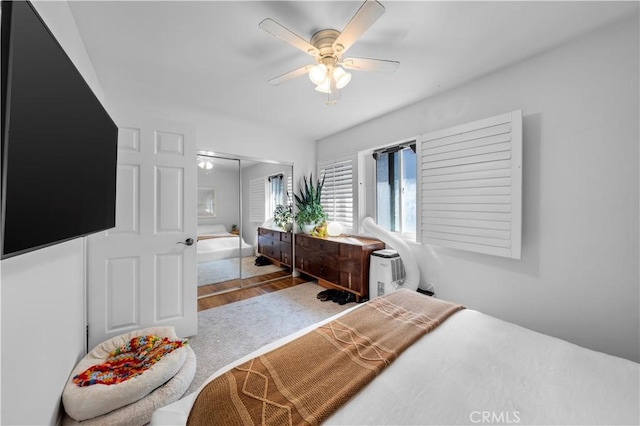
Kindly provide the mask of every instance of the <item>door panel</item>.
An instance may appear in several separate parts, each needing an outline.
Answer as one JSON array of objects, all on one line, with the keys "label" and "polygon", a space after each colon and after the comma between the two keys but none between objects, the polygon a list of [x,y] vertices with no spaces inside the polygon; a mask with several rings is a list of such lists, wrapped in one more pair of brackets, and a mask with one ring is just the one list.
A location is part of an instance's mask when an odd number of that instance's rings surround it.
[{"label": "door panel", "polygon": [[124,234],[139,234],[139,228],[139,166],[128,164],[119,164],[117,168],[117,182],[116,186],[117,202],[119,205],[116,209],[116,227],[107,231],[107,235]]},{"label": "door panel", "polygon": [[184,186],[183,171],[181,168],[169,167],[156,167],[156,187],[157,191],[156,200],[156,233],[170,233],[181,232],[183,227],[184,193]]},{"label": "door panel", "polygon": [[136,128],[119,127],[118,146],[118,150],[122,152],[126,151],[133,152],[140,152],[140,129]]},{"label": "door panel", "polygon": [[195,133],[192,127],[177,123],[139,118],[129,125],[120,128],[119,139],[116,213],[116,227],[108,231],[92,235],[87,240],[89,348],[113,336],[140,328],[159,325],[173,325],[180,336],[191,336],[197,333],[196,288],[196,246],[184,244],[186,238],[196,238],[196,194]]},{"label": "door panel", "polygon": [[155,131],[155,152],[158,154],[167,154],[171,155],[184,156],[184,135],[177,133],[172,133],[160,131]]},{"label": "door panel", "polygon": [[108,311],[107,312],[107,325],[106,329],[108,333],[116,333],[138,326],[139,322],[138,306],[139,284],[139,257],[129,257],[127,258],[113,258],[107,260],[106,297]]},{"label": "door panel", "polygon": [[[183,314],[183,293],[181,290],[185,285],[182,271],[184,267],[183,262],[183,255],[174,253],[168,253],[155,255],[156,272],[155,281],[156,317],[156,321],[163,321],[175,319],[179,319]],[[180,285],[175,285],[175,283],[180,283]]]}]

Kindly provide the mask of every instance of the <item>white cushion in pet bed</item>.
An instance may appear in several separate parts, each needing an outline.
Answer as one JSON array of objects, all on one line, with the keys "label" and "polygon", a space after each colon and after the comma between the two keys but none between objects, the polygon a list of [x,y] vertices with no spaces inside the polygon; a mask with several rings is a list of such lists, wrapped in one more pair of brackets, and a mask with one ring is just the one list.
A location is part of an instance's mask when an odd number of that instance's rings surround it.
[{"label": "white cushion in pet bed", "polygon": [[99,384],[81,387],[73,382],[73,377],[83,372],[92,366],[103,363],[113,351],[129,342],[133,338],[146,335],[154,335],[162,338],[166,337],[172,340],[179,340],[173,327],[153,327],[139,330],[114,337],[98,345],[81,360],[71,374],[64,389],[62,397],[64,407],[67,414],[72,418],[78,421],[90,419],[107,413],[141,399],[166,382],[178,372],[184,363],[187,355],[186,346],[178,348],[166,355],[142,374],[131,378],[121,383],[109,385]]},{"label": "white cushion in pet bed", "polygon": [[90,419],[84,421],[78,422],[66,415],[63,420],[62,426],[75,426],[79,425],[86,426],[140,426],[148,424],[151,420],[154,411],[180,399],[189,387],[195,375],[197,362],[195,353],[191,347],[186,346],[187,356],[182,367],[177,374],[166,383],[143,398],[133,403],[103,415]]}]

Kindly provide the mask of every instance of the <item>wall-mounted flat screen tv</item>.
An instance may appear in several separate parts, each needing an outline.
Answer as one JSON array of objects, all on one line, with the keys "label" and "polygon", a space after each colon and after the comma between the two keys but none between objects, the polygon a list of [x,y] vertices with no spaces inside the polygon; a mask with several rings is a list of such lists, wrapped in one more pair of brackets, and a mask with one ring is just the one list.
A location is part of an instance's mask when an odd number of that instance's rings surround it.
[{"label": "wall-mounted flat screen tv", "polygon": [[117,137],[118,128],[30,2],[17,1],[13,2],[2,1],[1,12],[2,81],[1,180],[2,223],[1,254],[3,259],[114,227],[115,216]]}]

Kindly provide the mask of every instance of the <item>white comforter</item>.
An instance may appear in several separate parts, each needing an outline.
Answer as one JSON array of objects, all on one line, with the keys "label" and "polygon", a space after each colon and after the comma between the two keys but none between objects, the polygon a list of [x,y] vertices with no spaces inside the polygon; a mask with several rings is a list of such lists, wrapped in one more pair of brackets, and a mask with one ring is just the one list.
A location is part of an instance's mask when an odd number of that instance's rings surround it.
[{"label": "white comforter", "polygon": [[[469,424],[542,424],[546,425],[619,424],[638,425],[640,421],[639,406],[640,364],[597,352],[505,322],[473,310],[464,310],[456,313],[433,331],[421,338],[348,403],[328,418],[325,424],[346,425],[384,425],[413,424],[426,425]],[[154,412],[151,425],[180,425],[185,423],[196,393]],[[210,379],[230,368],[309,331],[313,326],[264,347],[215,373]]]},{"label": "white comforter", "polygon": [[247,244],[239,235],[235,235],[230,233],[213,235],[213,238],[203,239],[197,242],[197,262],[201,263],[231,258],[251,256],[253,253],[253,247]]}]

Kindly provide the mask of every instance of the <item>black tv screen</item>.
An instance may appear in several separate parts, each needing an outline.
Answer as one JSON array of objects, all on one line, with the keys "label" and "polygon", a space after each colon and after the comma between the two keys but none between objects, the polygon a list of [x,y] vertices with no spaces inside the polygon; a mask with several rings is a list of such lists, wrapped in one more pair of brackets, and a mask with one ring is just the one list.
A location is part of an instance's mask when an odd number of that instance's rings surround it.
[{"label": "black tv screen", "polygon": [[1,13],[2,83],[2,139],[1,144],[2,190],[2,259],[10,257],[110,228],[115,226],[116,164],[118,129],[93,92],[39,15],[30,3],[21,1],[11,2],[3,1]]}]

